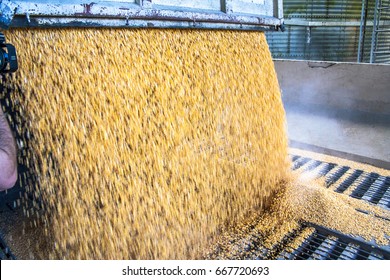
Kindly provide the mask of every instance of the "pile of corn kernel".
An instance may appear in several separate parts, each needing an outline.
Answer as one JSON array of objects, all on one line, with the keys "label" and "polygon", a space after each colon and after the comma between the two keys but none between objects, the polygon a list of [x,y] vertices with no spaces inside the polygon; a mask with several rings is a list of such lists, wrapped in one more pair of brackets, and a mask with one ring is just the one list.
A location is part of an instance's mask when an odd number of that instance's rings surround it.
[{"label": "pile of corn kernel", "polygon": [[[304,165],[291,173],[291,178],[286,182],[285,187],[276,194],[269,209],[261,213],[256,213],[223,232],[205,255],[205,259],[283,259],[283,252],[291,253],[310,242],[310,237],[315,230],[313,227],[302,228],[302,223],[307,222],[327,228],[348,235],[354,239],[358,238],[385,248],[390,246],[390,211],[383,207],[364,200],[351,197],[348,192],[339,193],[334,190],[351,174],[346,173],[330,186],[327,184],[325,176],[320,175],[319,170],[305,171]],[[376,173],[385,176],[390,176],[390,170],[380,168],[340,158],[297,149],[289,148],[289,153],[326,162],[336,163],[340,166],[344,166]],[[335,254],[329,254],[327,258],[340,257]],[[348,257],[354,258],[353,254]],[[312,250],[308,247],[308,252]],[[328,243],[324,241],[323,245]]]},{"label": "pile of corn kernel", "polygon": [[8,41],[16,46],[20,66],[11,83],[14,110],[18,111],[24,122],[20,135],[27,135],[28,149],[23,159],[34,175],[34,186],[27,186],[45,207],[44,217],[46,232],[50,241],[48,258],[83,259],[197,259],[213,243],[220,232],[255,211],[263,210],[268,205],[273,194],[282,187],[289,168],[284,112],[278,82],[264,34],[256,32],[181,30],[79,29],[16,29],[5,32]]}]

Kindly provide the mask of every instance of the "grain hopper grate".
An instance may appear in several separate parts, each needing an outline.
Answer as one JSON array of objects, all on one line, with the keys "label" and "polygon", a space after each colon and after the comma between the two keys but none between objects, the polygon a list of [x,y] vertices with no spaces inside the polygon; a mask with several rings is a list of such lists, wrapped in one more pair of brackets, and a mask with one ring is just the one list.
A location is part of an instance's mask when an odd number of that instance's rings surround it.
[{"label": "grain hopper grate", "polygon": [[354,198],[364,200],[381,206],[385,208],[390,208],[390,176],[383,176],[373,172],[368,172],[358,169],[353,169],[347,166],[340,166],[333,163],[328,163],[315,160],[304,157],[293,155],[292,157],[293,164],[292,169],[302,171],[302,173],[312,172],[314,178],[325,177],[326,184],[328,188],[333,188],[335,192],[347,194]]},{"label": "grain hopper grate", "polygon": [[309,227],[313,228],[313,232],[309,237],[304,240],[298,248],[293,248],[288,245],[287,244],[276,259],[299,260],[373,260],[390,259],[390,252],[356,239],[318,225],[307,223],[303,223],[301,227],[297,231],[285,238],[284,242],[289,243],[293,243],[295,239],[299,238],[300,234]]}]

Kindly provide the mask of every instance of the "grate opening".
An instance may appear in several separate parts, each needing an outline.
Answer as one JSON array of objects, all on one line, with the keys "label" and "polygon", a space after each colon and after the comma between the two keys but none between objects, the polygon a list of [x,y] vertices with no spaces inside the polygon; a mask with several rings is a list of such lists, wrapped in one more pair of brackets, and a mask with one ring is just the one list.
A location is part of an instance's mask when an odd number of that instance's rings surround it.
[{"label": "grate opening", "polygon": [[330,256],[329,259],[331,260],[335,260],[339,259],[342,253],[346,250],[347,244],[345,243],[338,243],[336,244],[338,245],[334,246],[329,255]]},{"label": "grate opening", "polygon": [[368,258],[370,255],[370,253],[365,251],[366,250],[359,249],[357,255],[356,259],[359,260],[368,260]]},{"label": "grate opening", "polygon": [[307,259],[311,258],[312,254],[317,251],[321,251],[322,250],[317,250],[320,245],[324,240],[324,238],[322,238],[315,233],[314,233],[309,236],[309,238],[304,241],[298,249],[294,252],[293,251],[293,255],[295,255],[295,259]]},{"label": "grate opening", "polygon": [[357,186],[353,191],[351,194],[352,197],[361,199],[370,188],[372,184],[376,181],[379,176],[380,175],[375,173],[371,173],[367,175],[364,178]]},{"label": "grate opening", "polygon": [[356,170],[338,186],[335,191],[339,193],[342,193],[352,185],[360,176],[364,172],[361,170]]},{"label": "grate opening", "polygon": [[301,157],[297,155],[293,155],[291,156],[292,162],[294,162],[300,158]]},{"label": "grate opening", "polygon": [[293,240],[299,238],[299,237],[302,233],[304,229],[304,228],[301,224],[299,227],[293,230],[285,235],[280,242],[276,243],[271,249],[267,250],[267,254],[264,256],[262,256],[262,259],[266,259],[271,260],[276,258],[277,259],[290,259],[290,254],[285,251],[285,248],[287,248],[289,243]]},{"label": "grate opening", "polygon": [[302,169],[304,172],[308,172],[313,170],[322,164],[322,162],[315,160],[309,160],[306,164],[302,166]]},{"label": "grate opening", "polygon": [[390,184],[390,177],[386,177],[375,174],[374,175],[370,174],[351,194],[352,197],[357,198],[363,199],[375,204],[380,204],[384,206],[389,207],[390,201],[390,190],[389,192]]},{"label": "grate opening", "polygon": [[307,163],[310,159],[308,158],[302,157],[300,157],[294,161],[292,167],[293,170],[297,170],[298,169]]},{"label": "grate opening", "polygon": [[[326,181],[326,187],[328,188],[340,179],[350,168],[345,166],[341,166],[343,167],[338,167],[338,168],[334,173],[327,176]],[[335,166],[337,166],[336,163]]]},{"label": "grate opening", "polygon": [[[376,245],[372,245],[350,237],[341,233],[310,223],[303,223],[303,228],[307,227],[311,228],[315,231],[308,237],[296,248],[289,246],[285,246],[283,251],[279,255],[278,259],[309,260],[336,260],[340,259],[349,260],[390,259],[390,252],[380,248]],[[297,235],[290,235],[288,236],[290,244],[297,238]]]},{"label": "grate opening", "polygon": [[322,163],[322,165],[318,171],[317,174],[318,172],[319,177],[324,176],[325,176],[331,172],[337,165],[332,163]]},{"label": "grate opening", "polygon": [[373,185],[377,188],[371,200],[372,203],[379,204],[380,202],[387,205],[389,208],[390,206],[390,190],[389,192],[390,186],[390,177],[386,177],[380,176],[374,183]]}]

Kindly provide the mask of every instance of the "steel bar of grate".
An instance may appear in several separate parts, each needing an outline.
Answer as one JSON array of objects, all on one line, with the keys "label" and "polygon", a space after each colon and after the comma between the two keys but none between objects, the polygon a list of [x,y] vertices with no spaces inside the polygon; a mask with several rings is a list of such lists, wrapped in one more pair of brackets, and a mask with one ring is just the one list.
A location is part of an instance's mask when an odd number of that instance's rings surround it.
[{"label": "steel bar of grate", "polygon": [[[386,186],[386,190],[382,198],[379,200],[378,205],[390,208],[390,187],[388,186]],[[389,179],[390,181],[390,177],[388,177]]]},{"label": "steel bar of grate", "polygon": [[[339,246],[338,251],[341,251],[348,255],[349,252],[347,247],[348,243],[342,242],[338,239],[332,241],[331,245],[327,240],[331,240],[330,237],[335,237],[332,235],[326,235],[319,233],[317,230],[312,236],[311,240],[306,240],[301,244],[306,246],[299,248],[295,253],[297,259],[337,259],[338,255],[335,252],[335,248]],[[366,259],[369,254],[370,253],[362,249],[360,251],[358,250],[354,255],[354,259]]]},{"label": "steel bar of grate", "polygon": [[293,170],[297,170],[298,169],[307,163],[310,159],[308,158],[301,157],[295,161],[294,162],[292,168]]},{"label": "steel bar of grate", "polygon": [[312,179],[317,179],[324,176],[328,177],[330,172],[336,165],[332,164],[325,163],[323,162],[319,162],[319,165],[317,162],[313,167],[312,165],[310,170],[308,170],[305,167],[303,172],[310,172],[310,177],[311,175]]},{"label": "steel bar of grate", "polygon": [[328,187],[328,188],[340,179],[350,168],[345,166],[341,166],[343,167],[339,167],[336,172],[335,172],[326,178],[326,187]]},{"label": "steel bar of grate", "polygon": [[313,254],[319,256],[319,259],[324,259],[322,260],[330,259],[334,259],[333,251],[337,246],[337,240],[335,240],[330,237],[325,237],[325,239],[316,250]]},{"label": "steel bar of grate", "polygon": [[379,258],[378,255],[372,253],[366,258],[369,260],[381,260],[380,256]]},{"label": "steel bar of grate", "polygon": [[313,160],[309,160],[307,163],[302,166],[302,169],[305,173],[306,172],[313,170],[322,164],[322,162],[321,161]]},{"label": "steel bar of grate", "polygon": [[279,259],[283,258],[287,259],[306,260],[315,259],[313,260],[348,259],[364,260],[369,259],[390,259],[390,253],[382,249],[349,237],[340,233],[323,228],[317,225],[313,225],[316,231],[311,235],[296,249],[292,252],[288,253],[285,251],[280,254]]},{"label": "steel bar of grate", "polygon": [[368,175],[364,176],[364,180],[360,182],[359,183],[356,188],[355,188],[351,194],[352,197],[357,198],[363,198],[364,194],[368,191],[372,184],[376,181],[379,176],[379,174],[375,173],[371,173]]},{"label": "steel bar of grate", "polygon": [[330,163],[322,163],[322,165],[320,169],[318,170],[318,174],[321,176],[327,176],[331,170],[332,171],[336,166],[336,164]]},{"label": "steel bar of grate", "polygon": [[304,241],[303,242],[298,249],[294,252],[293,253],[295,256],[294,260],[295,259],[299,259],[303,260],[304,259],[308,259],[311,255],[314,250],[317,249],[318,245],[318,243],[316,240],[316,235],[317,234],[313,233]]},{"label": "steel bar of grate", "polygon": [[329,255],[329,259],[334,260],[335,260],[339,259],[340,255],[346,250],[347,244],[342,242],[341,243],[337,241],[337,245],[332,249]]},{"label": "steel bar of grate", "polygon": [[334,236],[337,237],[338,242],[343,242],[347,244],[352,244],[357,245],[359,249],[357,255],[360,257],[367,257],[372,253],[376,254],[381,255],[386,259],[390,259],[390,251],[385,250],[380,248],[379,247],[359,240],[346,235],[336,231],[323,227],[322,226],[310,223],[304,223],[308,226],[314,227],[319,234],[324,235]]},{"label": "steel bar of grate", "polygon": [[[325,177],[326,187],[328,188],[336,183],[338,184],[334,191],[340,193],[344,193],[348,188],[355,187],[351,192],[350,196],[357,199],[361,199],[382,206],[380,207],[390,208],[390,176],[386,177],[373,172],[367,173],[362,170],[351,169],[349,166],[339,166],[334,163],[328,163],[304,157],[294,155],[291,156],[293,163],[292,169],[295,170],[299,169],[303,173],[310,172],[314,179]],[[347,176],[340,184],[339,181],[343,176]]]},{"label": "steel bar of grate", "polygon": [[299,160],[300,156],[294,155],[291,156],[292,162],[295,162],[298,158]]},{"label": "steel bar of grate", "polygon": [[353,245],[348,245],[348,243],[343,252],[342,252],[338,258],[338,260],[352,260],[356,259],[357,254],[358,250],[357,251],[357,246],[352,244]]},{"label": "steel bar of grate", "polygon": [[356,170],[347,178],[337,187],[335,191],[339,193],[342,193],[356,181],[361,174],[363,174],[363,171],[361,170]]},{"label": "steel bar of grate", "polygon": [[317,248],[311,255],[308,259],[312,259],[325,260],[330,258],[330,251],[328,247],[334,248],[332,247],[336,245],[334,244],[329,244],[328,241],[329,239],[325,236],[321,239],[318,239],[319,243],[322,240],[323,240],[318,246]]},{"label": "steel bar of grate", "polygon": [[375,173],[362,173],[361,174],[359,170],[355,171],[344,181],[349,181],[341,183],[335,191],[341,193],[353,185],[356,186],[355,187],[350,196],[355,198],[360,199],[376,204],[386,207],[390,207],[390,195],[389,191],[390,185],[390,177],[381,176]]},{"label": "steel bar of grate", "polygon": [[294,229],[290,232],[285,235],[278,243],[274,245],[272,249],[268,250],[267,255],[262,259],[289,259],[290,256],[293,256],[285,250],[288,246],[287,244],[288,244],[293,240],[297,238],[302,234],[303,230],[306,227],[301,224],[298,228]]},{"label": "steel bar of grate", "polygon": [[375,192],[372,196],[370,202],[377,204],[381,201],[383,200],[389,202],[390,202],[390,197],[387,197],[385,196],[390,187],[390,177],[385,177],[381,176],[372,184],[376,187],[376,191]]}]

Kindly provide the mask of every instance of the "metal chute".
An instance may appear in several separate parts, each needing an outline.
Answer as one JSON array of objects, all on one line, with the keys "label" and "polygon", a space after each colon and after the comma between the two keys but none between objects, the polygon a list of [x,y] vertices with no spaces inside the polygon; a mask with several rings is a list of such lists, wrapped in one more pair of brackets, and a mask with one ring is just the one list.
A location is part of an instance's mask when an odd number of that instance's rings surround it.
[{"label": "metal chute", "polygon": [[283,19],[282,0],[162,0],[112,0],[88,2],[80,0],[48,1],[20,1],[0,0],[0,28],[21,27],[119,27],[142,28],[186,28],[219,29],[260,30],[270,30],[274,31],[283,29]]}]

